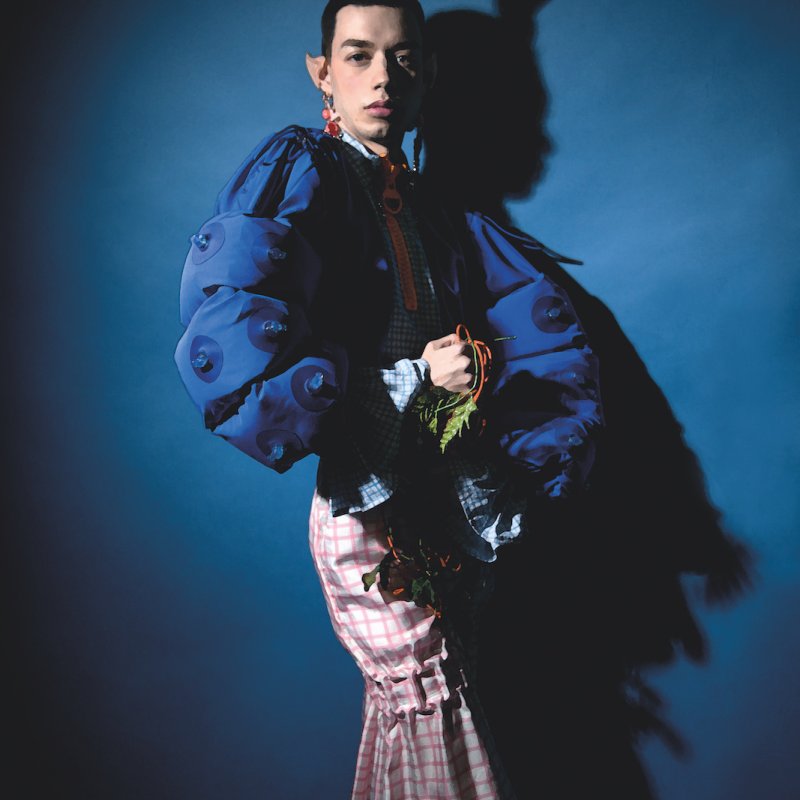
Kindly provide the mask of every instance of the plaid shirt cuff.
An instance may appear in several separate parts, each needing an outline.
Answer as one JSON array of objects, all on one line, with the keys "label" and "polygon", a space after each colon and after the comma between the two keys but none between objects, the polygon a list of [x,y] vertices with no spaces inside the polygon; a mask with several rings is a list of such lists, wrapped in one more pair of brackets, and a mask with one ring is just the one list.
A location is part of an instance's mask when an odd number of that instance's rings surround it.
[{"label": "plaid shirt cuff", "polygon": [[429,380],[430,368],[429,363],[424,358],[412,359],[405,358],[397,361],[392,368],[380,369],[380,374],[389,394],[397,409],[401,414],[405,413]]}]

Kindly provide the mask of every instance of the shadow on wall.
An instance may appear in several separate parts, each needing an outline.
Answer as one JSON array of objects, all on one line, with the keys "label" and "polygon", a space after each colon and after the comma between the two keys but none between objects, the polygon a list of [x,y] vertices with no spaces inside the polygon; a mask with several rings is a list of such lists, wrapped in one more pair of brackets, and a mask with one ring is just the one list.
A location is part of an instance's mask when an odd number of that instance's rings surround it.
[{"label": "shadow on wall", "polygon": [[[664,718],[661,697],[640,677],[642,668],[672,663],[680,650],[696,664],[706,661],[709,647],[691,609],[690,575],[703,586],[697,601],[711,603],[733,600],[753,584],[753,554],[721,527],[721,513],[709,500],[702,470],[664,396],[608,308],[551,259],[544,257],[535,266],[567,291],[601,364],[601,390],[607,422],[586,493],[561,505],[532,500],[527,512],[529,536],[500,548],[495,568],[496,589],[485,612],[478,689],[503,760],[520,797],[574,798],[578,797],[655,798],[655,794],[637,751],[641,738],[658,734],[676,755],[685,757],[689,746]],[[498,17],[465,10],[431,15],[427,28],[438,57],[438,74],[424,109],[425,177],[449,202],[487,214],[514,231],[504,201],[526,197],[538,183],[551,145],[544,128],[547,94],[532,46],[535,14],[545,3],[540,0],[497,2]],[[503,398],[503,402],[524,407],[528,393]],[[473,157],[478,144],[482,158]]]},{"label": "shadow on wall", "polygon": [[509,221],[504,202],[508,199],[523,199],[529,195],[542,176],[544,160],[552,148],[544,126],[548,97],[531,45],[534,11],[545,3],[541,1],[512,0],[498,3],[502,17],[492,17],[478,12],[458,11],[435,14],[428,19],[426,34],[437,54],[437,75],[423,109],[423,139],[426,153],[425,176],[445,197],[460,202],[469,210],[480,210],[505,226]]}]

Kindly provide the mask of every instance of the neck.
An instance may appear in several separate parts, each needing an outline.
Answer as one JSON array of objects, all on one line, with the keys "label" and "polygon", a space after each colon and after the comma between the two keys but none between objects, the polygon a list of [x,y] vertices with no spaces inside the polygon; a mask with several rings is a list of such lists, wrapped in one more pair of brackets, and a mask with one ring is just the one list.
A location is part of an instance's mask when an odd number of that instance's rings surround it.
[{"label": "neck", "polygon": [[399,163],[403,161],[403,157],[402,146],[404,134],[401,130],[399,134],[386,139],[378,141],[366,139],[357,135],[343,125],[342,127],[354,138],[360,142],[371,151],[378,155],[382,155],[386,154],[393,163]]}]

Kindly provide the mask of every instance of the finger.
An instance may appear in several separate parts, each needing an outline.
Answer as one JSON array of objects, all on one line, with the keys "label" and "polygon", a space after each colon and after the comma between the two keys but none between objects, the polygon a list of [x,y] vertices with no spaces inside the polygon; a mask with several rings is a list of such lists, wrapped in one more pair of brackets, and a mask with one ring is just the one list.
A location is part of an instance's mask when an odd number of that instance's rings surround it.
[{"label": "finger", "polygon": [[460,352],[467,357],[467,358],[471,364],[473,360],[473,349],[471,345],[462,341],[461,342],[461,348]]},{"label": "finger", "polygon": [[474,362],[471,356],[462,354],[459,358],[458,362],[462,368],[467,372],[474,372]]},{"label": "finger", "polygon": [[439,349],[455,344],[458,340],[458,336],[454,333],[453,333],[432,341],[431,343],[435,349]]}]

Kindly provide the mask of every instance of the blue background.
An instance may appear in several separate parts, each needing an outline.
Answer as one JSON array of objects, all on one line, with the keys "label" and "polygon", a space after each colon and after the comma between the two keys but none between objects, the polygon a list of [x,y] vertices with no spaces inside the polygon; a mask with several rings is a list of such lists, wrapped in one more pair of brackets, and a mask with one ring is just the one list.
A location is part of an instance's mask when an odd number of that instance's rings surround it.
[{"label": "blue background", "polygon": [[[140,797],[343,798],[349,794],[360,730],[362,676],[334,637],[308,549],[307,523],[317,459],[310,456],[281,477],[206,432],[180,382],[171,356],[179,335],[178,286],[189,235],[210,215],[215,194],[260,137],[291,122],[319,126],[321,101],[306,72],[303,53],[319,49],[319,2],[194,2],[89,4],[31,16],[10,33],[19,46],[11,98],[12,262],[7,266],[10,388],[5,428],[13,463],[7,483],[13,516],[12,675],[20,709],[17,743],[66,796]],[[800,796],[796,748],[800,739],[798,477],[798,198],[798,7],[787,0],[553,0],[539,15],[537,52],[551,98],[547,128],[556,146],[534,197],[510,205],[517,224],[557,250],[586,262],[568,271],[610,307],[666,394],[706,472],[710,493],[730,530],[752,545],[759,555],[757,588],[730,609],[698,612],[711,641],[712,661],[702,668],[681,663],[652,678],[670,702],[669,718],[694,746],[692,758],[678,762],[656,741],[644,746],[644,758],[663,800],[777,800]],[[499,123],[468,107],[463,126],[480,156],[481,126]],[[462,7],[491,11],[491,3],[426,2],[426,12]]]}]

